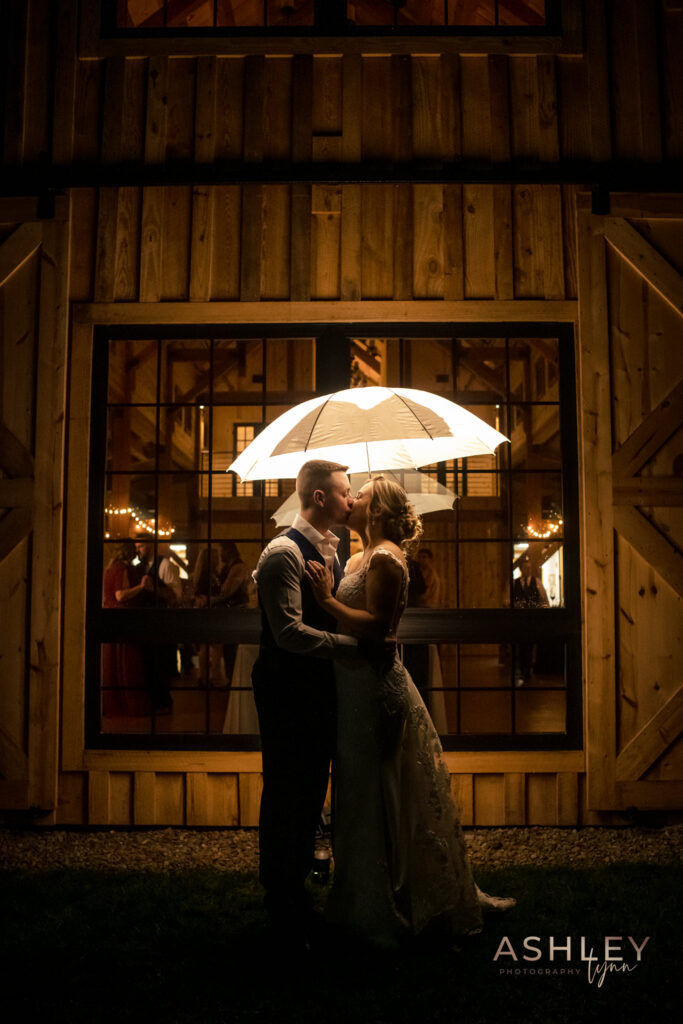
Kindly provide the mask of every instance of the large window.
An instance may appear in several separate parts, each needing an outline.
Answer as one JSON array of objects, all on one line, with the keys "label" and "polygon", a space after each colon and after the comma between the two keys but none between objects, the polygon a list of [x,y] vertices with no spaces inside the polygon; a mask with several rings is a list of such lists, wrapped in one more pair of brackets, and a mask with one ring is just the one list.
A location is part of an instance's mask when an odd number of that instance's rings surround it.
[{"label": "large window", "polygon": [[558,0],[105,0],[106,27],[112,32],[160,33],[239,32],[343,34],[370,33],[414,34],[422,32],[505,32],[548,32],[557,30],[560,12]]},{"label": "large window", "polygon": [[[293,489],[293,480],[243,483],[225,470],[260,428],[292,405],[336,388],[372,384],[413,387],[441,394],[463,405],[511,438],[496,453],[423,468],[452,492],[454,507],[424,516],[424,535],[413,562],[410,606],[401,625],[402,654],[448,748],[576,746],[580,737],[579,625],[574,397],[571,331],[565,327],[412,327],[400,338],[394,328],[359,331],[339,328],[236,329],[209,336],[193,331],[103,330],[96,339],[93,388],[92,475],[89,536],[88,695],[89,744],[254,749],[259,738],[249,679],[259,635],[259,616],[250,574],[265,543],[277,533],[272,515]],[[340,548],[347,552],[358,541],[351,535]]]}]

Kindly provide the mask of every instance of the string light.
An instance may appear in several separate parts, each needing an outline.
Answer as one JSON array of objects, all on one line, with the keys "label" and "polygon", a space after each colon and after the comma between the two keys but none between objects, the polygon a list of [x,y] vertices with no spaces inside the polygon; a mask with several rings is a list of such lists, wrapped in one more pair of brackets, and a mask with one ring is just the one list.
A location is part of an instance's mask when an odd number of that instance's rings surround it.
[{"label": "string light", "polygon": [[159,537],[171,537],[175,532],[175,527],[172,527],[168,530],[156,529],[156,519],[145,519],[139,514],[139,510],[132,507],[119,507],[109,506],[104,509],[106,515],[111,516],[128,515],[132,517],[139,530],[152,534],[156,532]]},{"label": "string light", "polygon": [[557,519],[556,521],[548,522],[546,530],[536,530],[530,522],[525,528],[527,534],[535,539],[547,539],[556,535],[560,530],[563,525],[563,519]]}]

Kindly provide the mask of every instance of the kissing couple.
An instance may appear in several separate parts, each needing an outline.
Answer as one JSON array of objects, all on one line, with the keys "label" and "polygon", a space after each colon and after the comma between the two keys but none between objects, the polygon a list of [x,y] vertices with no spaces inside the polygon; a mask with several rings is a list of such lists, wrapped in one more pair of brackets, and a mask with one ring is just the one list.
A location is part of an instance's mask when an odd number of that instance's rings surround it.
[{"label": "kissing couple", "polygon": [[[327,792],[330,764],[334,760],[333,841],[334,873],[324,918],[340,934],[372,947],[395,948],[423,933],[451,944],[482,929],[482,912],[507,910],[516,900],[486,896],[474,883],[437,732],[414,683],[398,658],[395,637],[406,603],[409,577],[405,553],[423,532],[420,520],[399,484],[381,476],[373,477],[352,497],[345,465],[315,460],[303,464],[295,484],[301,507],[292,527],[267,544],[254,573],[262,615],[262,638],[252,677],[262,739],[263,783],[259,825],[260,880],[266,891],[264,906],[286,948],[309,948],[314,920],[304,883],[312,864],[316,829]],[[364,548],[349,560],[343,575],[332,525],[350,527],[362,537]]]}]

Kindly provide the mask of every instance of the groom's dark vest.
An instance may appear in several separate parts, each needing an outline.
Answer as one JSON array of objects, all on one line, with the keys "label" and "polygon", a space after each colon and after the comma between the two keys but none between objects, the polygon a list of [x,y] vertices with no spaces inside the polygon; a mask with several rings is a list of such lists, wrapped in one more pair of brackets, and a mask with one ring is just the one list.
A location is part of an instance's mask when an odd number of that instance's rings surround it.
[{"label": "groom's dark vest", "polygon": [[[331,660],[287,651],[277,645],[259,597],[261,610],[262,628],[259,657],[255,670],[261,678],[275,671],[277,680],[305,684],[310,681],[318,690],[327,684],[333,686],[333,669]],[[336,622],[315,600],[308,578],[303,577],[301,587],[302,619],[304,624],[318,630],[336,632]],[[311,559],[324,565],[323,556],[307,538],[296,529],[292,528],[282,535],[288,537],[299,547],[305,563]],[[335,558],[333,570],[334,579],[333,592],[335,592],[342,575],[341,567]]]}]

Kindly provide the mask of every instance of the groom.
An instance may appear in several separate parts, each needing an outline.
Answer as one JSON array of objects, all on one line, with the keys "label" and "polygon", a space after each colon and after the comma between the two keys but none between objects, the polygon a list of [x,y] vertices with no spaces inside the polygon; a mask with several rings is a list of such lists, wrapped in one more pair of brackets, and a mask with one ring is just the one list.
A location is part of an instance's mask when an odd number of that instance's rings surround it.
[{"label": "groom", "polygon": [[308,559],[325,564],[336,589],[342,574],[336,551],[338,540],[329,527],[345,524],[354,505],[345,465],[315,459],[304,464],[297,477],[296,488],[301,507],[292,527],[267,545],[254,572],[262,615],[262,632],[259,655],[251,674],[262,740],[263,786],[260,815],[260,880],[266,891],[264,903],[273,923],[289,941],[307,943],[311,914],[303,885],[312,863],[316,828],[324,802],[335,738],[335,689],[332,658],[357,656],[356,640],[334,633],[335,622],[316,602],[303,570]]}]

